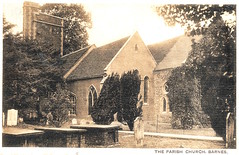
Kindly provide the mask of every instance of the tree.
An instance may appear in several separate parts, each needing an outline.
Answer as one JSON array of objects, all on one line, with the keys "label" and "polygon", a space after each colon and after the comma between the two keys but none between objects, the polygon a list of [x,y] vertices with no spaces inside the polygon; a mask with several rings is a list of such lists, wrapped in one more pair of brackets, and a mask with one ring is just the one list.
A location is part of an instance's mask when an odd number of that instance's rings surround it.
[{"label": "tree", "polygon": [[112,72],[112,75],[108,77],[107,78],[104,82],[104,83],[99,96],[96,103],[93,105],[93,109],[91,115],[93,119],[94,122],[98,124],[109,124],[113,122],[114,120],[114,114],[119,111],[120,103],[120,79],[118,74],[113,74]]},{"label": "tree", "polygon": [[94,104],[93,109],[91,115],[93,119],[94,122],[98,124],[109,124],[113,122],[114,120],[114,114],[117,113],[117,118],[119,122],[127,122],[128,126],[129,126],[130,130],[133,130],[135,117],[142,116],[142,103],[138,103],[141,101],[141,96],[138,100],[139,91],[140,93],[140,83],[141,83],[139,74],[138,70],[134,70],[123,74],[120,79],[119,74],[113,74],[106,79],[101,90],[100,95],[97,100],[96,104]]},{"label": "tree", "polygon": [[5,17],[3,17],[3,37],[6,38],[7,38],[7,34],[9,36],[10,35],[14,35],[11,33],[12,27],[13,29],[15,25],[8,22],[7,22]]},{"label": "tree", "polygon": [[91,26],[91,19],[90,14],[86,12],[82,4],[67,4],[57,3],[59,4],[53,3],[46,3],[48,4],[44,4],[41,8],[41,11],[45,13],[63,18],[64,18],[64,41],[63,45],[64,53],[65,54],[75,51],[88,45],[88,36],[87,29],[92,27]]},{"label": "tree", "polygon": [[[67,94],[63,93],[58,93],[61,91],[57,90],[57,84],[65,85],[65,84],[62,78],[61,71],[61,61],[60,57],[54,49],[51,43],[45,42],[44,44],[40,44],[36,41],[30,40],[24,40],[18,35],[14,35],[10,33],[10,29],[7,30],[9,24],[5,21],[4,31],[6,35],[4,35],[3,44],[3,110],[6,111],[7,109],[14,108],[19,110],[19,116],[26,118],[30,111],[31,112],[38,113],[38,118],[42,118],[42,112],[40,107],[40,103],[43,99],[50,100],[56,92],[59,96],[59,94],[64,98],[68,98]],[[51,102],[52,105],[57,104],[62,100],[58,101],[54,100],[56,102]],[[59,122],[63,119],[58,119]],[[65,115],[64,112],[60,114]]]},{"label": "tree", "polygon": [[118,120],[126,121],[131,131],[133,130],[134,126],[134,120],[139,116],[142,114],[142,105],[138,107],[138,102],[139,102],[141,98],[138,99],[138,98],[140,91],[140,86],[141,82],[140,77],[138,70],[134,70],[132,71],[128,71],[128,72],[123,74],[120,80],[121,84],[121,100],[122,108],[120,108],[121,110],[119,113],[121,116],[117,116],[120,118],[122,116],[122,117],[123,118]]},{"label": "tree", "polygon": [[195,126],[201,127],[205,127],[209,126],[210,122],[207,118],[207,116],[203,111],[201,107],[201,98],[200,93],[201,89],[200,80],[195,76],[194,75],[191,69],[185,66],[182,66],[177,68],[173,70],[167,82],[168,90],[168,94],[170,105],[172,109],[172,119],[171,123],[173,128],[187,129],[191,129]]},{"label": "tree", "polygon": [[[222,19],[224,15],[229,14],[235,16],[236,12],[236,5],[181,5],[175,4],[177,5],[164,5],[156,7],[156,12],[157,10],[158,15],[163,17],[166,24],[170,26],[172,26],[178,23],[179,24],[185,28],[185,29],[193,34],[199,34],[204,33],[207,28],[212,24]],[[235,26],[235,20],[231,21],[232,20],[226,20],[228,24],[234,24]]]},{"label": "tree", "polygon": [[71,94],[72,93],[65,88],[65,84],[57,84],[57,86],[56,91],[51,94],[48,98],[48,99],[43,102],[42,101],[41,110],[44,114],[44,117],[46,117],[49,112],[51,112],[53,117],[53,125],[58,127],[60,126],[68,120],[69,109],[73,108],[72,107],[70,98]]},{"label": "tree", "polygon": [[20,72],[18,72],[18,68],[22,65],[21,64],[17,62],[21,61],[25,61],[27,56],[23,53],[19,52],[17,52],[17,46],[21,40],[20,39],[19,35],[15,35],[11,33],[11,31],[14,26],[14,25],[8,22],[7,22],[5,18],[3,18],[3,95],[3,111],[6,111],[7,109],[14,108],[16,104],[15,102],[20,99],[17,97],[17,93],[20,88],[21,87],[18,87],[17,81],[21,82],[21,77],[24,75]]},{"label": "tree", "polygon": [[215,5],[164,5],[157,8],[158,14],[164,17],[167,24],[171,25],[178,23],[187,28],[191,35],[200,34],[205,34],[199,43],[193,43],[192,50],[185,64],[184,68],[188,69],[193,76],[200,80],[201,85],[202,105],[203,110],[210,116],[212,127],[217,133],[225,138],[225,117],[228,108],[230,112],[234,112],[235,108],[235,87],[236,75],[235,71],[236,37],[236,25],[235,20],[222,17],[229,13],[234,18],[236,13],[235,9],[236,5],[221,5],[223,6]]}]

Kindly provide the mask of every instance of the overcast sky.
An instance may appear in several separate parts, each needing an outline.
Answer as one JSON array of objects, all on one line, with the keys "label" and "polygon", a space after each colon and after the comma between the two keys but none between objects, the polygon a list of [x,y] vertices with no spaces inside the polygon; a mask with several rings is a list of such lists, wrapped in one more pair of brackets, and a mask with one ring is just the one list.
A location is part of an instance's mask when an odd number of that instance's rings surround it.
[{"label": "overcast sky", "polygon": [[[179,26],[173,27],[169,27],[165,25],[163,19],[158,16],[154,9],[155,4],[146,2],[130,3],[125,1],[123,2],[118,1],[113,3],[113,2],[80,1],[78,0],[77,2],[81,2],[85,7],[86,10],[91,14],[93,26],[89,31],[89,43],[99,46],[133,34],[137,30],[146,44],[150,44],[178,36],[183,34],[184,30]],[[19,0],[17,1],[5,1],[3,4],[3,13],[7,20],[12,23],[17,25],[16,31],[22,31],[22,25],[23,19],[22,12],[23,0]],[[46,1],[30,0],[41,4],[51,1]],[[53,1],[56,2],[63,2],[61,1]],[[66,1],[69,2],[74,2],[76,1]]]}]

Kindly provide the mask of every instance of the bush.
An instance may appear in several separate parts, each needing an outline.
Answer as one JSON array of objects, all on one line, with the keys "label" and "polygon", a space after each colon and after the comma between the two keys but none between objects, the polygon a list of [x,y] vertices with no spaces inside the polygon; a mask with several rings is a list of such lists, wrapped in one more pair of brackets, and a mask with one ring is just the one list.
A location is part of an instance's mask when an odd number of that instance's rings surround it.
[{"label": "bush", "polygon": [[114,114],[117,113],[117,117],[119,122],[121,122],[126,121],[131,131],[132,129],[133,131],[133,125],[135,118],[141,115],[142,115],[142,102],[141,105],[137,107],[137,105],[141,98],[141,96],[139,100],[138,97],[140,90],[140,83],[141,83],[139,74],[137,70],[133,70],[123,74],[121,78],[122,79],[120,79],[118,74],[113,74],[106,79],[102,88],[98,99],[97,100],[96,104],[93,105],[93,109],[91,115],[92,118],[95,123],[100,124],[109,124],[113,122],[114,120]]},{"label": "bush", "polygon": [[112,74],[112,75],[108,77],[105,81],[100,93],[99,97],[97,100],[97,101],[93,106],[91,117],[92,117],[94,122],[98,124],[109,124],[113,122],[114,120],[114,115],[118,110],[120,103],[120,84],[119,75],[117,74]]},{"label": "bush", "polygon": [[168,87],[169,87],[169,91],[168,95],[172,109],[172,127],[174,128],[185,129],[192,129],[194,125],[195,126],[204,127],[208,126],[210,123],[207,118],[201,107],[200,85],[200,81],[194,76],[192,71],[185,66],[183,66],[174,69],[167,83]]},{"label": "bush", "polygon": [[50,111],[53,117],[53,118],[52,122],[49,122],[49,125],[53,125],[54,126],[59,127],[68,120],[68,116],[70,108],[73,108],[71,107],[70,96],[70,92],[63,88],[58,87],[56,92],[51,95],[50,96],[49,98],[45,99],[45,100],[41,105],[41,109],[42,117],[45,121],[44,122],[48,121],[47,120],[47,115]]},{"label": "bush", "polygon": [[138,100],[138,96],[140,92],[140,86],[141,82],[138,70],[134,70],[123,74],[121,78],[121,100],[122,106],[120,114],[121,114],[124,121],[126,121],[131,131],[133,130],[134,126],[134,121],[136,117],[140,116],[141,113],[142,115],[142,108],[141,110],[142,104],[138,109],[137,105],[141,98],[139,99]]}]

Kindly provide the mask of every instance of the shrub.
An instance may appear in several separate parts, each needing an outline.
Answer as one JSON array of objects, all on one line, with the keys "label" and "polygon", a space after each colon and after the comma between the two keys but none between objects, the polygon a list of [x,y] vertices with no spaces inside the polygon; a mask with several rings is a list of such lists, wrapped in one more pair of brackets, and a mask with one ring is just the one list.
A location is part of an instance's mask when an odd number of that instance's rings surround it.
[{"label": "shrub", "polygon": [[140,91],[140,83],[141,83],[139,74],[137,70],[133,70],[123,74],[121,78],[120,78],[118,74],[113,74],[106,79],[102,88],[98,99],[97,100],[96,104],[93,105],[91,116],[94,122],[98,124],[109,124],[113,122],[114,120],[114,114],[117,113],[117,117],[119,122],[121,122],[126,121],[131,131],[132,129],[133,131],[133,125],[135,118],[141,115],[142,115],[142,103],[138,106],[139,100],[140,102],[141,96],[138,100],[138,96]]},{"label": "shrub", "polygon": [[142,104],[138,109],[137,105],[140,99],[138,99],[138,96],[140,92],[140,86],[141,82],[138,70],[134,70],[123,74],[121,78],[121,103],[122,105],[121,112],[123,120],[126,121],[131,131],[133,130],[134,126],[134,121],[136,117],[140,116],[141,113],[142,115],[142,110],[141,108]]},{"label": "shrub", "polygon": [[94,122],[98,124],[109,124],[113,122],[114,121],[114,117],[113,116],[118,110],[118,108],[120,104],[120,84],[119,75],[117,74],[112,74],[112,75],[108,77],[105,81],[100,93],[99,98],[98,98],[96,103],[93,106],[91,117],[92,117]]}]

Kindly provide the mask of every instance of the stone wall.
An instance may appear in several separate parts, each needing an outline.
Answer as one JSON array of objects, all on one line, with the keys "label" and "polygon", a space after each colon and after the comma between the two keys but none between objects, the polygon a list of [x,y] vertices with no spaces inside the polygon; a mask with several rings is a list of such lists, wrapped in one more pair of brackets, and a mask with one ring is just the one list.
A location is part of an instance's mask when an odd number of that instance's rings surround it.
[{"label": "stone wall", "polygon": [[[155,90],[154,95],[154,106],[155,114],[154,118],[156,119],[155,121],[159,123],[169,123],[171,122],[172,114],[170,110],[170,105],[169,100],[167,95],[166,84],[166,83],[168,79],[171,74],[172,69],[164,69],[166,70],[161,70],[154,73],[154,86]],[[166,109],[164,109],[164,105],[163,104],[166,100]],[[164,98],[165,100],[164,102]]]}]

